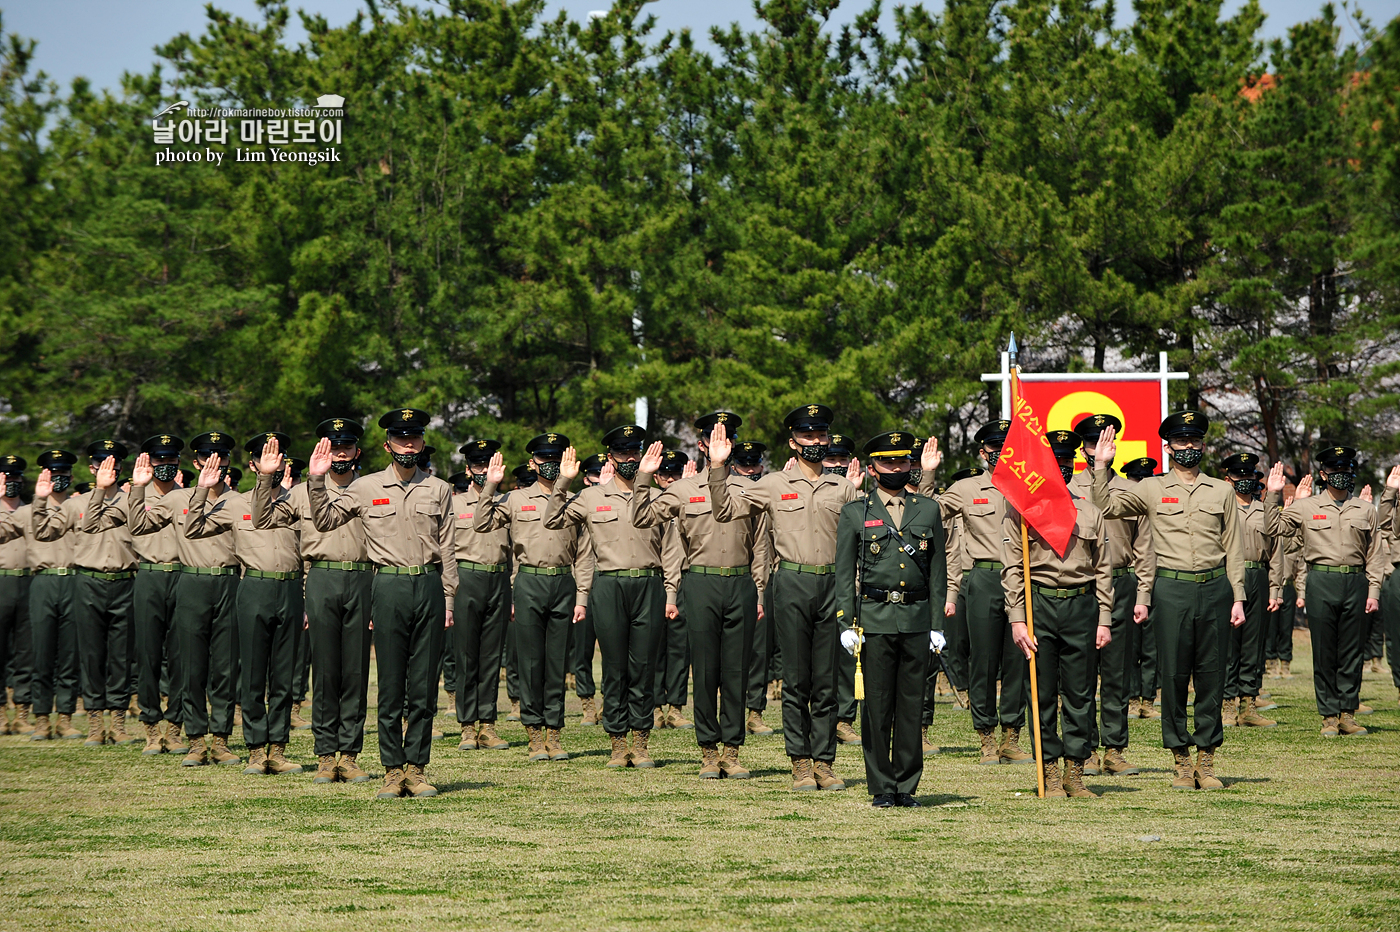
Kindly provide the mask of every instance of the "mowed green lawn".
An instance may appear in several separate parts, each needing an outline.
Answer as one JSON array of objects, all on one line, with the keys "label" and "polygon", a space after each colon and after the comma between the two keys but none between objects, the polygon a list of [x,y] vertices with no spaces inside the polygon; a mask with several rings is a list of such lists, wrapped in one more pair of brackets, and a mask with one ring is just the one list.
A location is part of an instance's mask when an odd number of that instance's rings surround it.
[{"label": "mowed green lawn", "polygon": [[[652,744],[659,770],[607,772],[604,733],[580,726],[573,700],[564,743],[576,756],[568,763],[526,764],[523,728],[502,722],[512,750],[457,752],[454,725],[439,717],[450,737],[437,743],[428,775],[443,792],[437,799],[376,802],[377,784],[314,786],[310,732],[298,732],[290,752],[309,769],[301,776],[248,777],[235,768],[181,769],[177,757],[142,758],[137,747],[85,749],[79,743],[0,738],[0,928],[9,929],[475,929],[1249,929],[1400,929],[1400,713],[1388,673],[1367,675],[1363,696],[1378,712],[1364,719],[1371,736],[1327,741],[1318,737],[1306,641],[1299,640],[1294,679],[1266,681],[1279,703],[1277,729],[1229,731],[1217,764],[1228,788],[1214,793],[1172,792],[1156,724],[1134,723],[1129,757],[1145,771],[1138,777],[1089,779],[1103,799],[1038,801],[1032,767],[978,767],[969,716],[940,702],[935,730],[944,753],[928,762],[917,810],[871,810],[859,748],[841,748],[836,767],[852,786],[847,792],[793,794],[781,736],[751,739],[743,753],[754,780],[700,781],[693,731],[658,732]],[[379,774],[372,729],[363,760]]]}]

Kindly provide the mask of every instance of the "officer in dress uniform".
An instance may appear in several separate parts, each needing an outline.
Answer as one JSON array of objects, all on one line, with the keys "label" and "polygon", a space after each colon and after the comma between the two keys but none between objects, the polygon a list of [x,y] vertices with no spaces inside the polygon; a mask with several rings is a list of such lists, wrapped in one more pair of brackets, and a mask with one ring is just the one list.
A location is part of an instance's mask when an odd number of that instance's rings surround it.
[{"label": "officer in dress uniform", "polygon": [[843,505],[838,523],[836,554],[836,594],[842,645],[853,659],[859,649],[865,690],[862,713],[863,748],[868,787],[874,808],[919,806],[914,796],[923,771],[921,721],[930,654],[943,640],[935,635],[935,607],[945,604],[947,576],[946,534],[937,504],[923,495],[907,492],[914,435],[906,431],[893,431],[873,437],[864,444],[868,473],[875,481],[875,492]]},{"label": "officer in dress uniform", "polygon": [[[687,624],[678,593],[669,593],[664,617],[660,622],[655,654],[655,694],[657,706],[654,712],[654,728],[691,729],[696,726],[683,715],[691,666],[691,652],[687,634]],[[656,484],[662,491],[683,477],[689,458],[683,451],[667,450],[661,454],[661,461],[654,475]],[[664,525],[666,546],[683,551],[684,545],[674,519]]]}]

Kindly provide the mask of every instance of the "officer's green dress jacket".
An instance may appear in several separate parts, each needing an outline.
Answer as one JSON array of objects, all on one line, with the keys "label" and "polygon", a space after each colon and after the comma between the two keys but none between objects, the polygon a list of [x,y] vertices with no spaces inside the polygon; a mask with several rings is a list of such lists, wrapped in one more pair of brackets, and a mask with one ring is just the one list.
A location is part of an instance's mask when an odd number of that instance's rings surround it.
[{"label": "officer's green dress jacket", "polygon": [[[837,618],[844,629],[859,624],[868,635],[927,632],[938,626],[935,614],[941,619],[947,589],[946,536],[937,502],[926,495],[909,493],[905,495],[902,526],[896,527],[878,491],[846,504],[841,510],[837,530],[836,573]],[[920,601],[909,603],[862,600],[860,586],[905,593],[927,590],[929,595]]]}]

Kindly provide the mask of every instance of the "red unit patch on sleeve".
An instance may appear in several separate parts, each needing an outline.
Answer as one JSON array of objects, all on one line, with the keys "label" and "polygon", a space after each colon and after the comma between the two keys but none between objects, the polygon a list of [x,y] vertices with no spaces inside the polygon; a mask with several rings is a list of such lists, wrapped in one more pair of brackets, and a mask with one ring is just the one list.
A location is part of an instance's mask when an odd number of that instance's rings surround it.
[{"label": "red unit patch on sleeve", "polygon": [[799,495],[796,493],[781,494],[781,500],[785,501],[798,499]]},{"label": "red unit patch on sleeve", "polygon": [[596,506],[596,512],[609,512],[612,510],[612,506],[608,505],[604,505],[600,506]]},{"label": "red unit patch on sleeve", "polygon": [[978,505],[989,504],[990,502],[988,498],[973,498],[973,505]]},{"label": "red unit patch on sleeve", "polygon": [[866,528],[881,526],[885,523],[880,519],[875,520],[868,520],[863,523]]},{"label": "red unit patch on sleeve", "polygon": [[706,501],[706,496],[693,496],[688,500],[692,503],[702,503]]},{"label": "red unit patch on sleeve", "polygon": [[1179,503],[1179,499],[1176,497],[1163,497],[1161,500],[1162,503],[1169,503],[1174,504]]},{"label": "red unit patch on sleeve", "polygon": [[537,505],[523,505],[520,510],[523,512],[533,512],[537,510]]},{"label": "red unit patch on sleeve", "polygon": [[374,499],[371,504],[375,506],[382,505],[386,505],[391,504],[391,500],[387,498],[381,499]]}]

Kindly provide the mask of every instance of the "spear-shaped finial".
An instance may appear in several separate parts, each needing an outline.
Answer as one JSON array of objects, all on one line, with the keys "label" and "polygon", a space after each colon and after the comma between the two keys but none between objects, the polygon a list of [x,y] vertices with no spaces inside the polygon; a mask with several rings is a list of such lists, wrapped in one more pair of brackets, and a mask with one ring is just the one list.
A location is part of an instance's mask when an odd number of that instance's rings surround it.
[{"label": "spear-shaped finial", "polygon": [[1010,337],[1008,347],[1009,363],[1012,368],[1017,366],[1018,349],[1014,334],[1012,330]]}]

